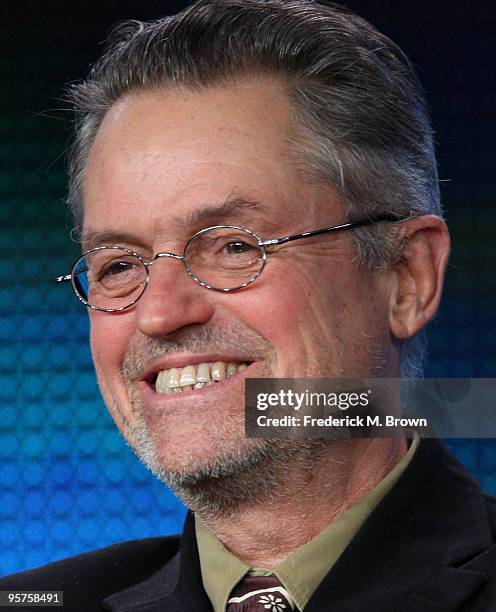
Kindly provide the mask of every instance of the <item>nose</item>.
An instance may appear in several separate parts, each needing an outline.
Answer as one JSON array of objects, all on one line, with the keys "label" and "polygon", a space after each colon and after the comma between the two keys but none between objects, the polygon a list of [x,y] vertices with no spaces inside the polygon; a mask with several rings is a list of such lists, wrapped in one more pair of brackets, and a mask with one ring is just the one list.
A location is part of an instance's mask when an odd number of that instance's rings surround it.
[{"label": "nose", "polygon": [[160,253],[149,268],[149,279],[147,288],[136,305],[137,326],[142,333],[150,337],[164,337],[171,334],[180,329],[189,325],[206,323],[213,315],[210,292],[193,281],[186,273],[181,257],[166,253]]}]

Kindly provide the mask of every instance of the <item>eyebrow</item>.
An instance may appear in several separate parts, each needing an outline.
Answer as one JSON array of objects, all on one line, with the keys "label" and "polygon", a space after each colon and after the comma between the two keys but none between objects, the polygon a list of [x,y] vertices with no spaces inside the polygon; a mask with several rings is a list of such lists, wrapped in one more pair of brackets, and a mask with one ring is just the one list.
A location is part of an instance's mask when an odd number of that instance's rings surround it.
[{"label": "eyebrow", "polygon": [[103,231],[94,231],[90,229],[84,235],[81,244],[85,250],[90,250],[100,246],[115,246],[129,244],[136,244],[140,242],[135,235],[120,231],[107,230]]},{"label": "eyebrow", "polygon": [[[242,198],[235,198],[226,201],[219,205],[207,206],[189,213],[186,217],[186,221],[189,227],[195,227],[222,222],[229,222],[248,221],[253,223],[255,220],[252,213],[256,211],[258,213],[257,217],[264,213],[264,208],[261,202]],[[178,225],[184,223],[184,217],[180,216],[173,216],[174,223]]]},{"label": "eyebrow", "polygon": [[[262,225],[266,234],[274,224],[274,219],[269,217],[269,212],[261,202],[242,198],[235,198],[223,202],[219,205],[208,205],[200,209],[192,211],[186,215],[173,215],[171,225],[171,233],[185,225],[192,230],[191,234],[210,225],[235,224],[243,224],[247,222],[249,226],[247,229],[259,229]],[[96,231],[89,228],[84,232],[81,244],[87,251],[102,245],[137,244],[141,242],[137,236],[129,233],[117,230],[110,230]]]}]

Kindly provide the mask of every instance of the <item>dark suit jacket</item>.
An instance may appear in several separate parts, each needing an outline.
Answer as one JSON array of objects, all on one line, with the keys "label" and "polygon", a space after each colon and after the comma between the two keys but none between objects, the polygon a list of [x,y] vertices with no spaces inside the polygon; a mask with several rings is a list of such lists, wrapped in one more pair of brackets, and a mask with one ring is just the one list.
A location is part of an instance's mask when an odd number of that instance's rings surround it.
[{"label": "dark suit jacket", "polygon": [[[485,497],[457,461],[436,441],[424,439],[410,464],[395,486],[373,513],[314,594],[304,612],[455,612],[496,612],[496,500]],[[0,590],[39,589],[64,590],[64,609],[73,612],[89,612],[107,610],[118,612],[211,612],[211,606],[203,589],[193,519],[188,516],[182,537],[154,538],[120,544],[0,579]]]}]

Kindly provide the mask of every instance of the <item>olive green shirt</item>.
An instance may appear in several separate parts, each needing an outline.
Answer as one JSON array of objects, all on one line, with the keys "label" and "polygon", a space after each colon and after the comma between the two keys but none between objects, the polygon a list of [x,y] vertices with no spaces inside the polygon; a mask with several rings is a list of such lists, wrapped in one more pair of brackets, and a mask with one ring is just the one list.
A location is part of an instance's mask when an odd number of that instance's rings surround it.
[{"label": "olive green shirt", "polygon": [[228,598],[233,588],[246,574],[255,575],[276,575],[296,603],[299,610],[303,610],[311,596],[370,515],[395,484],[410,462],[419,444],[419,435],[415,433],[407,452],[392,470],[369,492],[354,503],[326,528],[291,554],[273,570],[250,568],[230,552],[207,526],[196,515],[195,523],[203,583],[215,612],[225,612]]}]

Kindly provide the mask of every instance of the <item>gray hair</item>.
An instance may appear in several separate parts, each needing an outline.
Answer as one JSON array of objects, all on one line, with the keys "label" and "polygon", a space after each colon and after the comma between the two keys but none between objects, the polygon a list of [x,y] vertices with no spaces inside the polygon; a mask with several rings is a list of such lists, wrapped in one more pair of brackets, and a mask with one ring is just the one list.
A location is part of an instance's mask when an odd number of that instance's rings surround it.
[{"label": "gray hair", "polygon": [[[429,213],[441,215],[433,136],[422,89],[411,65],[399,47],[363,19],[334,3],[305,0],[200,0],[177,15],[147,23],[132,21],[119,25],[110,36],[105,53],[93,67],[86,81],[72,86],[68,94],[76,114],[76,130],[70,157],[69,202],[78,226],[83,214],[81,188],[89,151],[106,112],[120,97],[133,92],[180,85],[195,89],[203,88],[245,77],[267,75],[279,77],[286,87],[295,117],[295,130],[288,145],[291,158],[308,179],[327,181],[340,193],[345,203],[349,220],[363,219],[386,213],[400,218]],[[401,255],[401,245],[394,225],[386,223],[354,230],[358,262],[371,268],[393,265]],[[402,345],[402,375],[421,375],[424,350],[422,333]]]}]

